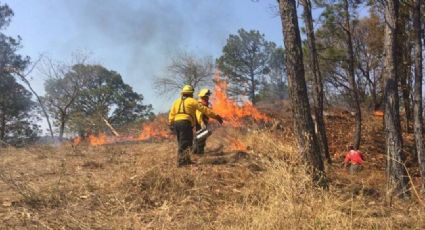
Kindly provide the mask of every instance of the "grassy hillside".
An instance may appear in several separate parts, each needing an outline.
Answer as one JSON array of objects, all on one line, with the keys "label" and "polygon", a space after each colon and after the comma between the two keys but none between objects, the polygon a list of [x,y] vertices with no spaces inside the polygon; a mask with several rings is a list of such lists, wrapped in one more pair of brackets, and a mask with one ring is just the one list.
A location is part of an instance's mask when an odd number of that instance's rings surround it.
[{"label": "grassy hillside", "polygon": [[[292,124],[288,119],[283,118],[270,127],[264,128],[253,127],[241,129],[219,128],[209,139],[206,156],[194,158],[196,164],[181,168],[176,167],[175,141],[120,143],[100,146],[74,145],[68,143],[58,146],[33,146],[21,149],[5,148],[0,150],[0,225],[2,229],[181,229],[388,229],[408,228],[425,229],[425,213],[414,191],[411,199],[407,201],[387,198],[385,190],[385,164],[382,125],[381,118],[366,117],[363,134],[364,141],[362,149],[366,156],[365,170],[352,177],[340,166],[342,154],[351,137],[352,121],[348,115],[336,113],[327,118],[330,144],[335,163],[326,167],[330,182],[330,190],[324,191],[314,187],[305,171],[305,167],[299,163],[291,130]],[[417,181],[414,158],[410,156],[410,170],[413,181]],[[407,152],[411,144],[411,136],[406,136]]]}]

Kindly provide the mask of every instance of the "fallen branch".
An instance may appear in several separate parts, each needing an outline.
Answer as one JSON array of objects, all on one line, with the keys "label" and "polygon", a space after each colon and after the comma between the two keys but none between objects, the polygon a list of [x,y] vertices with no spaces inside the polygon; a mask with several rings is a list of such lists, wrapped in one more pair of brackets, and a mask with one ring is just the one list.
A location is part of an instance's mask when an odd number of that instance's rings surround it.
[{"label": "fallen branch", "polygon": [[112,126],[107,120],[107,118],[106,120],[103,116],[102,118],[103,120],[110,129],[115,136],[121,136],[119,134]]}]

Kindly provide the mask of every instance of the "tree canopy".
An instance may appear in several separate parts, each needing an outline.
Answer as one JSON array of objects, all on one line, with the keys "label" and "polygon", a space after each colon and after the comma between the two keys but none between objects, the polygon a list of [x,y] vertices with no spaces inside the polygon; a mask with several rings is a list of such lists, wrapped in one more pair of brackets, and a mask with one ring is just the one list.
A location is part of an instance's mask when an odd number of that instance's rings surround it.
[{"label": "tree canopy", "polygon": [[38,132],[38,125],[34,123],[35,114],[34,113],[34,104],[31,99],[31,93],[28,91],[20,84],[16,80],[13,76],[10,70],[12,69],[21,71],[25,69],[29,63],[29,57],[24,57],[16,52],[21,48],[21,37],[14,38],[6,35],[2,32],[9,24],[14,13],[8,5],[5,4],[0,6],[0,139],[4,142],[16,145],[21,144],[27,141],[34,139]]},{"label": "tree canopy", "polygon": [[111,124],[119,126],[129,122],[137,122],[152,116],[152,105],[143,105],[143,95],[134,92],[131,86],[123,82],[121,75],[114,71],[108,70],[104,67],[99,65],[87,65],[79,64],[73,66],[69,73],[65,77],[66,80],[73,78],[79,79],[82,83],[79,90],[79,94],[76,98],[70,120],[70,126],[71,130],[81,133],[89,132],[98,132],[105,131],[106,127],[105,121]]},{"label": "tree canopy", "polygon": [[218,68],[221,70],[230,83],[229,90],[230,95],[235,97],[242,96],[248,96],[249,100],[254,104],[256,103],[256,96],[260,88],[260,82],[270,71],[270,67],[269,67],[273,52],[276,48],[276,44],[265,39],[265,36],[258,31],[254,30],[247,31],[243,29],[239,29],[237,34],[233,34],[229,35],[226,45],[223,48],[223,55],[217,59]]},{"label": "tree canopy", "polygon": [[34,110],[34,102],[31,100],[32,94],[16,81],[14,77],[9,75],[2,75],[0,78],[0,140],[4,143],[0,143],[0,146],[6,143],[14,145],[21,145],[33,141],[37,137],[39,130],[39,126],[37,123],[37,117]]}]

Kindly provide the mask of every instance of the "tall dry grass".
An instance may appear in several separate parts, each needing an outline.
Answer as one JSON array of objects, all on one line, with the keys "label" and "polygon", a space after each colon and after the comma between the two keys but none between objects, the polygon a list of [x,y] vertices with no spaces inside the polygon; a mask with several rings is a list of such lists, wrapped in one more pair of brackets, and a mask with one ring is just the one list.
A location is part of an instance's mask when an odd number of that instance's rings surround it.
[{"label": "tall dry grass", "polygon": [[[300,164],[292,137],[283,132],[251,130],[223,130],[217,130],[210,140],[208,149],[216,149],[209,156],[193,159],[199,163],[188,167],[176,168],[175,142],[118,144],[98,147],[65,145],[56,147],[46,146],[35,146],[24,149],[1,149],[0,159],[0,227],[7,229],[205,229],[397,229],[402,228],[423,229],[425,225],[425,214],[413,200],[395,202],[391,208],[384,200],[383,172],[373,169],[364,171],[360,178],[351,177],[342,169],[336,166],[327,167],[330,180],[329,190],[322,190],[313,186],[304,166]],[[247,155],[236,154],[221,150],[235,137],[247,145]],[[222,161],[206,160],[216,158],[232,159]]]},{"label": "tall dry grass", "polygon": [[338,166],[328,166],[327,172],[330,179],[330,186],[327,191],[314,186],[305,166],[300,164],[293,141],[279,141],[280,136],[275,136],[269,133],[259,132],[249,136],[248,140],[253,146],[253,151],[262,157],[262,164],[266,170],[247,185],[242,195],[242,202],[231,203],[226,205],[225,210],[219,218],[219,228],[226,229],[402,229],[406,228],[415,229],[425,229],[425,212],[415,200],[407,201],[397,201],[390,207],[384,196],[384,183],[383,172],[375,172],[371,169],[359,174],[359,177],[351,176],[343,169]]}]

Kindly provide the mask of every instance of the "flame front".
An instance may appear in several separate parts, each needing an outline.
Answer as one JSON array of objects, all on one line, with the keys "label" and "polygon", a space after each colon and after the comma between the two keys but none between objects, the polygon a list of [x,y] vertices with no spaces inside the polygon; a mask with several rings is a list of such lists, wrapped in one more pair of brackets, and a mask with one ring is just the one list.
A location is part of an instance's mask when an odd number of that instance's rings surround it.
[{"label": "flame front", "polygon": [[89,144],[94,146],[103,145],[109,143],[107,142],[107,138],[106,134],[102,133],[101,133],[98,135],[97,136],[93,135],[88,136],[88,138]]},{"label": "flame front", "polygon": [[151,122],[147,123],[143,125],[142,131],[137,140],[141,140],[156,139],[158,140],[171,138],[171,134],[167,127],[167,121],[165,116],[161,116]]},{"label": "flame front", "polygon": [[[117,136],[110,136],[104,133],[101,133],[97,135],[89,135],[87,139],[89,145],[96,146],[115,143],[124,142],[140,141],[153,140],[151,139],[158,140],[162,140],[171,138],[171,134],[167,127],[166,116],[160,115],[155,118],[154,120],[146,122],[143,125],[140,134],[135,136],[131,135]],[[73,144],[77,145],[82,141],[80,137],[73,138]]]},{"label": "flame front", "polygon": [[215,75],[215,87],[214,93],[212,99],[213,110],[220,115],[226,120],[225,124],[229,125],[233,127],[239,127],[243,126],[245,118],[250,118],[257,122],[261,121],[266,122],[271,121],[271,118],[264,114],[259,111],[251,102],[247,101],[241,105],[239,105],[234,101],[228,98],[227,91],[228,85],[226,81],[220,78],[220,73],[217,71]]},{"label": "flame front", "polygon": [[[212,99],[213,111],[226,119],[224,124],[233,127],[242,127],[247,120],[252,120],[256,122],[268,122],[272,119],[259,111],[253,104],[248,101],[240,105],[236,102],[230,99],[227,94],[228,83],[220,78],[220,73],[217,71],[215,75],[215,82],[214,93]],[[144,123],[141,131],[138,136],[130,136],[132,135],[113,137],[115,136],[109,136],[104,133],[101,133],[97,135],[90,135],[88,138],[88,144],[95,146],[120,142],[129,141],[161,140],[169,139],[173,136],[168,129],[167,124],[167,117],[165,114],[157,116],[154,120]],[[245,150],[246,147],[241,141],[233,140],[229,146],[231,150]],[[77,138],[73,140],[76,144]],[[78,139],[78,144],[82,140]]]}]

